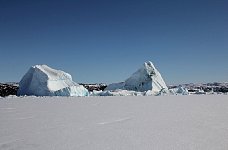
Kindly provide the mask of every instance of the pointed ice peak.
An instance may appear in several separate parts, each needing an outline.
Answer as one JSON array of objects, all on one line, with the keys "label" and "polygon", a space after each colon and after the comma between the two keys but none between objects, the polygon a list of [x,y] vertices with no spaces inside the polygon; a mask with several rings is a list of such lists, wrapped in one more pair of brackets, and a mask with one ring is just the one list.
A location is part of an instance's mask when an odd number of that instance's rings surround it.
[{"label": "pointed ice peak", "polygon": [[150,61],[146,61],[148,62],[144,62],[144,66],[152,68],[155,68],[152,62]]}]

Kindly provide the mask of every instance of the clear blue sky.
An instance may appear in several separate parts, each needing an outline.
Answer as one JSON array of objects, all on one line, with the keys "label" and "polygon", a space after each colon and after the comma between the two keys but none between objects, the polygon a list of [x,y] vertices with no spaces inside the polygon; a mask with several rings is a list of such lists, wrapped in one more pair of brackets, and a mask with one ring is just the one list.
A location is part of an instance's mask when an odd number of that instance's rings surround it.
[{"label": "clear blue sky", "polygon": [[121,0],[16,0],[0,0],[0,82],[15,81],[19,81],[31,66],[37,64],[46,64],[54,68],[63,70],[70,73],[75,81],[89,83],[100,82],[109,83],[123,81],[139,68],[146,61],[151,60],[161,73],[164,79],[168,84],[177,83],[228,81],[228,0]]}]

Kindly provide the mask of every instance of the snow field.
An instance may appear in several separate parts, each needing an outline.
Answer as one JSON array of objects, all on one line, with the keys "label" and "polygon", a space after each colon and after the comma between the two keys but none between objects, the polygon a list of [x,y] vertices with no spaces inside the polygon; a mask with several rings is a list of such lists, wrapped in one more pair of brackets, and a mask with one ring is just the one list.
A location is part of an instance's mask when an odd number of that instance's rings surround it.
[{"label": "snow field", "polygon": [[168,150],[172,149],[179,150],[228,150],[228,99],[227,95],[213,95],[195,96],[170,96],[122,97],[28,97],[0,98],[0,150],[7,150],[11,149],[22,150],[60,150],[64,149],[91,150],[146,150],[151,149]]}]

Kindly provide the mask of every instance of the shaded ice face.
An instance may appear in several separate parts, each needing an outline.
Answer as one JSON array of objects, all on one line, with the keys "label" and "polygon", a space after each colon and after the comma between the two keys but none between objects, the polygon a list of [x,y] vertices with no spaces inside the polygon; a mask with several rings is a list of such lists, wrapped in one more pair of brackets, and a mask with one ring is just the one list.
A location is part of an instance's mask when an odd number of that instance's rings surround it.
[{"label": "shaded ice face", "polygon": [[155,68],[152,62],[148,61],[149,62],[145,62],[144,64],[146,71],[148,73],[148,77],[149,75],[150,77],[154,75],[156,75],[155,70]]}]

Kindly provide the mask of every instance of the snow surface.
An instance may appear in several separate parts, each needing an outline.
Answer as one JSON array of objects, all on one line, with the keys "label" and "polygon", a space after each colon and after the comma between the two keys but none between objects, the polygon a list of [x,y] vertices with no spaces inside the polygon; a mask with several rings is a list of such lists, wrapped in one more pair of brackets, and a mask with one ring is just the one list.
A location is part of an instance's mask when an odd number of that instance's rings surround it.
[{"label": "snow surface", "polygon": [[115,150],[176,150],[228,150],[228,95],[200,95],[198,96],[166,96],[126,97],[30,97],[16,97],[0,98],[0,150],[7,150],[11,149],[20,150]]},{"label": "snow surface", "polygon": [[132,76],[125,80],[125,82],[111,84],[104,90],[112,90],[121,89],[126,90],[143,92],[146,91],[151,90],[154,95],[159,94],[161,91],[166,93],[167,91],[168,93],[168,89],[161,75],[157,69],[155,67],[152,62],[148,61],[149,62],[145,62],[142,67],[135,72]]},{"label": "snow surface", "polygon": [[24,76],[20,82],[19,85],[18,95],[26,95],[47,96],[87,96],[88,94],[88,90],[84,88],[84,87],[78,84],[73,81],[71,75],[65,72],[60,70],[56,70],[51,68],[46,65],[36,65],[32,67],[28,70],[28,71]]}]

